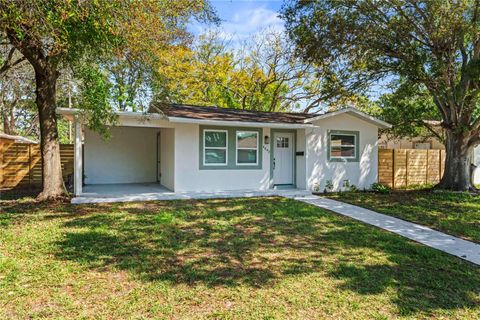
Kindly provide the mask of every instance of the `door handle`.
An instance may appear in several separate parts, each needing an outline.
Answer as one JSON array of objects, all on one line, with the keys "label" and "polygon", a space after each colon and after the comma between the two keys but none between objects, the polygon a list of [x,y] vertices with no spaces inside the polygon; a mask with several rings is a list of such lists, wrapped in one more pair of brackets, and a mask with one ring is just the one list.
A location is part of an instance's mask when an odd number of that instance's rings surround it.
[{"label": "door handle", "polygon": [[273,160],[273,170],[275,170],[275,157]]}]

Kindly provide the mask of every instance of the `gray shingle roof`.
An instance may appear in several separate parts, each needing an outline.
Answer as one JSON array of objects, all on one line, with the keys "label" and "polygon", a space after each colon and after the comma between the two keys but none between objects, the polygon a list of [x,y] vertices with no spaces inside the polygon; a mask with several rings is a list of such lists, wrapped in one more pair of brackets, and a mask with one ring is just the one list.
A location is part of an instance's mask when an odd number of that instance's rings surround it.
[{"label": "gray shingle roof", "polygon": [[149,109],[149,113],[162,113],[169,117],[174,117],[195,119],[208,120],[228,121],[249,122],[282,123],[295,124],[304,123],[304,120],[317,116],[315,114],[284,112],[267,112],[246,110],[238,109],[222,108],[211,106],[198,106],[179,104],[167,104],[163,105],[157,104],[152,104]]}]

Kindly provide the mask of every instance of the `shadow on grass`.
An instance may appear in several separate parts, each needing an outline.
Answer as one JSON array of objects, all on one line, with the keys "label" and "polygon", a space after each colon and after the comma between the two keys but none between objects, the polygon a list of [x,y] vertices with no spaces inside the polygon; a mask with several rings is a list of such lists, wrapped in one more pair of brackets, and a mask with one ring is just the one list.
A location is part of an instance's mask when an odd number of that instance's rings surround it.
[{"label": "shadow on grass", "polygon": [[349,203],[360,206],[405,220],[425,225],[440,231],[475,242],[480,243],[480,196],[475,196],[467,193],[445,192],[433,192],[426,190],[412,191],[393,192],[387,195],[372,193],[341,193],[331,194],[332,198]]},{"label": "shadow on grass", "polygon": [[[57,257],[100,270],[118,269],[127,271],[134,276],[149,282],[162,281],[177,284],[235,287],[241,285],[256,287],[268,287],[284,279],[301,275],[316,274],[340,289],[367,296],[386,294],[402,315],[413,315],[419,312],[427,314],[439,309],[477,308],[480,302],[480,269],[458,259],[391,234],[303,203],[285,199],[239,199],[196,201],[177,201],[79,206],[63,205],[44,214],[44,219],[60,219],[66,236],[57,243]],[[10,207],[9,212],[20,212],[19,207]],[[38,212],[46,208],[34,208],[32,214]]]},{"label": "shadow on grass", "polygon": [[369,262],[369,256],[362,263],[348,261],[340,262],[329,274],[341,281],[339,288],[365,295],[377,295],[392,289],[396,293],[392,300],[398,307],[401,315],[408,315],[442,309],[478,308],[480,301],[480,268],[474,265],[413,242],[404,240],[393,234],[381,231],[362,224],[352,225],[347,228],[331,231],[327,237],[330,243],[345,250],[362,250],[368,248],[387,255],[388,259],[387,263]]},{"label": "shadow on grass", "polygon": [[31,187],[33,188],[27,187],[20,187],[22,188],[4,189],[0,189],[0,200],[20,200],[26,198],[36,198],[36,196],[41,192],[40,188]]},{"label": "shadow on grass", "polygon": [[[211,286],[231,286],[245,284],[256,287],[267,285],[278,276],[278,269],[272,269],[270,260],[282,247],[291,249],[306,247],[310,241],[291,243],[276,240],[277,230],[284,222],[274,218],[276,205],[269,201],[263,204],[255,200],[253,206],[244,200],[231,200],[239,204],[232,206],[222,199],[209,202],[169,202],[169,206],[159,203],[155,206],[143,205],[135,207],[123,206],[116,212],[79,216],[64,224],[70,231],[59,245],[61,249],[59,256],[64,259],[78,261],[90,267],[105,267],[114,266],[118,268],[131,271],[148,281],[166,281],[191,284],[202,283]],[[284,257],[277,260],[281,264],[288,263],[290,270],[300,271],[305,263],[304,259]],[[291,226],[292,230],[313,229],[307,223],[299,220],[296,226]],[[256,216],[252,213],[257,206],[265,214]],[[305,215],[303,219],[313,219],[316,215]],[[289,227],[285,225],[280,228],[285,232]]]},{"label": "shadow on grass", "polygon": [[25,195],[18,198],[14,195],[8,196],[2,193],[0,201],[0,228],[5,228],[12,224],[20,221],[25,218],[36,215],[40,215],[47,211],[58,212],[60,208],[64,208],[66,212],[70,213],[69,205],[66,201],[50,202],[38,202],[31,195]]}]

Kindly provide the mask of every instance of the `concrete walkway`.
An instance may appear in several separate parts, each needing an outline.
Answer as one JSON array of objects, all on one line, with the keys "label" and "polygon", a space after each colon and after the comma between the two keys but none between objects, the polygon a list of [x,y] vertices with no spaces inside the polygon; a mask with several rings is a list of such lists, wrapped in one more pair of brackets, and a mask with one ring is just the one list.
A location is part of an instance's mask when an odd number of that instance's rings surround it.
[{"label": "concrete walkway", "polygon": [[360,221],[400,235],[425,245],[453,255],[478,265],[480,265],[480,245],[472,242],[457,238],[447,234],[416,224],[356,206],[333,200],[321,197],[312,195],[308,196],[292,197],[293,199],[314,205]]}]

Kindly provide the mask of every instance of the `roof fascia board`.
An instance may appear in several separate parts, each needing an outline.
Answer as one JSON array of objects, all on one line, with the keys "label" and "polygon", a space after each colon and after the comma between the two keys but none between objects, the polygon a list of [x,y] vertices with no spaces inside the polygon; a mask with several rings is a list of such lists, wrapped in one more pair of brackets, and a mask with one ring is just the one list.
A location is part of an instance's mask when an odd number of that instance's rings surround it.
[{"label": "roof fascia board", "polygon": [[210,125],[235,126],[261,127],[278,128],[310,128],[315,126],[311,124],[293,123],[294,124],[285,123],[258,122],[233,121],[215,120],[200,119],[196,119],[176,117],[168,117],[169,121],[175,123],[194,123]]}]

